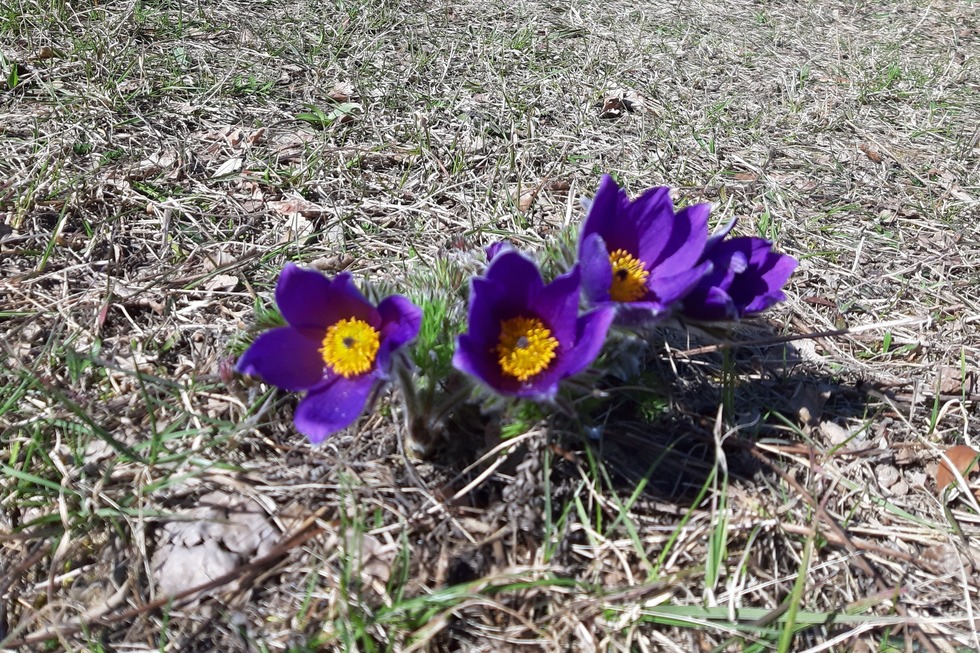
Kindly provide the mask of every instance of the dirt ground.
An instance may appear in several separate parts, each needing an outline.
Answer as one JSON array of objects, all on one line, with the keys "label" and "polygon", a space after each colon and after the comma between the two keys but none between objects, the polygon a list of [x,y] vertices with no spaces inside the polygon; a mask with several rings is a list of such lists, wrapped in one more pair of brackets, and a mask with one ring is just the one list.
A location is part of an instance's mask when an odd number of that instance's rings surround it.
[{"label": "dirt ground", "polygon": [[[624,2],[311,1],[9,0],[0,13],[0,649],[30,651],[980,651],[980,487],[971,471],[938,488],[942,456],[972,458],[955,444],[980,448],[978,365],[980,354],[980,6],[967,0]],[[474,403],[456,408],[426,458],[409,455],[399,396],[386,393],[357,426],[313,447],[291,425],[297,397],[233,373],[234,361],[256,334],[276,321],[272,289],[287,260],[407,294],[445,322],[421,355],[446,353],[461,327],[467,284],[483,246],[504,238],[557,269],[584,215],[578,199],[593,195],[603,172],[613,174],[632,192],[669,184],[678,204],[713,202],[712,226],[738,217],[738,233],[764,236],[801,261],[781,305],[726,332],[677,324],[612,343],[575,418],[517,407],[487,412]]]}]

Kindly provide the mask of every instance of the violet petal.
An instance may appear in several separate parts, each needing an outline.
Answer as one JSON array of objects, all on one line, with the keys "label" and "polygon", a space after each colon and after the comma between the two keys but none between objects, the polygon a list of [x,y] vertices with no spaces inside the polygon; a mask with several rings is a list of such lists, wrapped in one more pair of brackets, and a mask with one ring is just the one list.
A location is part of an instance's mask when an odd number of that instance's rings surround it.
[{"label": "violet petal", "polygon": [[261,334],[238,360],[236,370],[241,373],[261,377],[265,382],[288,391],[297,391],[310,389],[324,379],[325,365],[319,351],[323,332],[315,330],[301,330],[290,327],[279,327]]},{"label": "violet petal", "polygon": [[604,345],[607,333],[616,315],[615,309],[607,306],[595,309],[581,316],[577,322],[577,337],[574,347],[564,354],[563,375],[569,376],[577,374],[587,368],[595,359]]},{"label": "violet petal", "polygon": [[336,376],[310,391],[299,403],[294,414],[294,421],[297,429],[316,445],[331,435],[353,423],[363,411],[376,380],[370,373],[347,379],[341,376]]}]

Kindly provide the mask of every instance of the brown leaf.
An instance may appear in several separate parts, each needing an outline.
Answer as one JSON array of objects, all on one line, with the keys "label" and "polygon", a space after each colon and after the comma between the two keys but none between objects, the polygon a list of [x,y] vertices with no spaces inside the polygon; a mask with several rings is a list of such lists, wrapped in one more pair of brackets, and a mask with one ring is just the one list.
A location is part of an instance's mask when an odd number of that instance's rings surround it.
[{"label": "brown leaf", "polygon": [[940,378],[939,383],[939,392],[946,395],[967,394],[972,394],[976,389],[976,378],[974,374],[969,372],[963,375],[963,371],[957,366],[942,366],[939,371]]},{"label": "brown leaf", "polygon": [[326,96],[338,103],[348,102],[356,94],[353,85],[348,82],[337,82],[331,89]]},{"label": "brown leaf", "polygon": [[[980,453],[968,445],[957,445],[946,449],[945,456],[965,478],[977,470],[977,459]],[[936,481],[937,489],[941,492],[950,484],[955,481],[955,476],[945,458],[941,460],[936,472]]]},{"label": "brown leaf", "polygon": [[599,117],[602,119],[617,119],[621,117],[628,108],[622,97],[606,97],[601,108]]},{"label": "brown leaf", "polygon": [[532,191],[523,193],[520,198],[518,203],[518,207],[521,213],[526,213],[530,209],[534,202],[537,195],[538,194]]},{"label": "brown leaf", "polygon": [[280,201],[269,202],[269,206],[278,212],[288,217],[299,215],[308,218],[315,217],[323,213],[323,208],[299,196],[294,196]]},{"label": "brown leaf", "polygon": [[882,157],[876,150],[866,143],[859,144],[859,148],[872,162],[879,163],[882,161]]}]

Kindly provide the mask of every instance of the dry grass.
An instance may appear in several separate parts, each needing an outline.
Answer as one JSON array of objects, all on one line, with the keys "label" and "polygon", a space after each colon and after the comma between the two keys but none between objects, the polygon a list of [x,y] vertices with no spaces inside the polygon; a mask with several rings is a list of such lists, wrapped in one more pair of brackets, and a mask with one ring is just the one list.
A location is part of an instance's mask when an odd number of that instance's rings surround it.
[{"label": "dry grass", "polygon": [[[0,647],[23,650],[160,651],[466,650],[621,651],[960,651],[980,649],[980,510],[970,494],[937,496],[932,470],[944,445],[977,441],[980,228],[980,19],[970,2],[594,3],[375,2],[80,2],[13,0],[0,9],[0,219]],[[641,365],[630,378],[654,392],[609,385],[607,398],[582,406],[582,419],[600,439],[582,439],[582,424],[513,414],[515,438],[500,440],[499,423],[464,413],[430,461],[404,457],[398,405],[385,401],[355,429],[312,448],[290,428],[293,398],[231,375],[230,366],[255,329],[274,320],[269,291],[286,260],[362,275],[424,297],[438,281],[458,288],[467,251],[503,236],[533,251],[570,237],[602,172],[613,172],[633,190],[669,183],[683,202],[714,201],[718,222],[738,216],[741,232],[767,235],[802,261],[786,302],[760,323],[739,326],[728,349],[703,332],[664,328],[648,344],[623,343]],[[172,597],[175,571],[215,563],[197,586]],[[773,337],[835,330],[835,335],[782,342]]]}]

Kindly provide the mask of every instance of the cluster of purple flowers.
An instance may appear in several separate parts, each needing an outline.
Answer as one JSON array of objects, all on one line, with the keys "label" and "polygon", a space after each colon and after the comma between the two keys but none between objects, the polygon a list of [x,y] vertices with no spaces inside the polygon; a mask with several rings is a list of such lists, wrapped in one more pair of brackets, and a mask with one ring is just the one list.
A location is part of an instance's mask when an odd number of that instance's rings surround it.
[{"label": "cluster of purple flowers", "polygon": [[[753,237],[727,238],[735,221],[709,237],[707,226],[710,206],[702,203],[675,212],[667,187],[651,188],[632,201],[608,174],[602,179],[580,233],[577,265],[546,285],[535,262],[507,246],[488,248],[488,269],[472,281],[466,332],[458,337],[452,365],[502,395],[543,400],[554,398],[562,380],[586,369],[599,354],[612,324],[635,325],[654,322],[673,314],[704,321],[734,320],[758,313],[786,298],[782,289],[798,263],[792,257],[774,252],[770,241]],[[422,323],[422,310],[404,297],[394,294],[373,307],[344,273],[331,280],[318,273],[287,264],[278,281],[275,300],[288,325],[263,333],[239,360],[237,369],[284,389],[307,392],[295,411],[295,426],[315,443],[350,425],[362,413],[372,394],[389,379],[399,351],[417,336]],[[580,315],[580,299],[584,296],[589,309]]]}]

